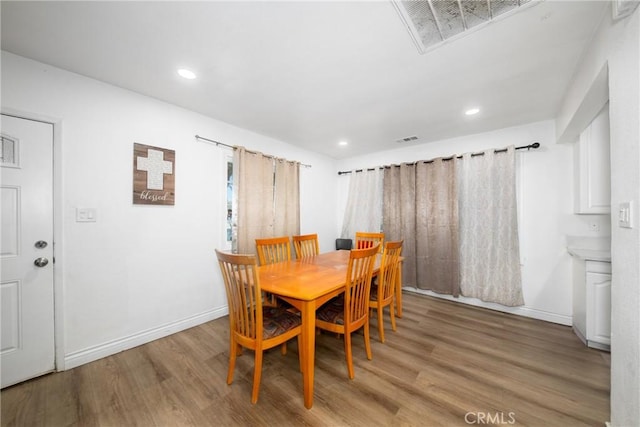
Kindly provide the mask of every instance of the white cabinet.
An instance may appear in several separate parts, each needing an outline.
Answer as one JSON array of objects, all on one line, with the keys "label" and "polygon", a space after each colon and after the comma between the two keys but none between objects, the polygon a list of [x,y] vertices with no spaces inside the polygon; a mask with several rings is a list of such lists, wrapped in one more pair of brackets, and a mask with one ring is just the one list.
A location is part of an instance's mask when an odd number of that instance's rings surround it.
[{"label": "white cabinet", "polygon": [[611,281],[610,264],[608,264],[609,273],[598,273],[589,271],[590,260],[587,264],[586,282],[587,300],[587,343],[596,343],[610,346],[611,330]]},{"label": "white cabinet", "polygon": [[580,135],[580,139],[575,147],[576,169],[575,214],[610,214],[610,149],[609,106],[608,102],[598,115]]},{"label": "white cabinet", "polygon": [[611,262],[596,261],[574,258],[574,290],[573,313],[573,328],[575,332],[587,346],[606,350],[610,350],[611,320]]}]

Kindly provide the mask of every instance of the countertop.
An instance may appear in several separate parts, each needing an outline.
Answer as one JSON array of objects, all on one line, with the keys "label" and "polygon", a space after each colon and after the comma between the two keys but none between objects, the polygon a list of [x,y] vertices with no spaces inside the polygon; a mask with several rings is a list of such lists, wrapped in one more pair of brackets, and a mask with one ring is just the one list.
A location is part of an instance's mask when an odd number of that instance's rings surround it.
[{"label": "countertop", "polygon": [[585,260],[594,261],[611,262],[611,255],[610,251],[605,250],[591,249],[568,247],[567,250],[571,255]]},{"label": "countertop", "polygon": [[610,244],[611,240],[610,236],[597,237],[579,236],[567,236],[567,251],[573,256],[585,260],[594,261],[611,262],[611,255]]}]

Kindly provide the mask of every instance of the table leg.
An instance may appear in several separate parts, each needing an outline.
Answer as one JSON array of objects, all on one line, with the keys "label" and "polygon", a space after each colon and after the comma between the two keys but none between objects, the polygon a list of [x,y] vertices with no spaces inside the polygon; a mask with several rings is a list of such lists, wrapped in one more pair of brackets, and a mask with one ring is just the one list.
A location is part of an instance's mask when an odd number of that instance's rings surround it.
[{"label": "table leg", "polygon": [[315,349],[315,301],[303,301],[301,309],[302,325],[302,360],[304,399],[304,405],[308,410],[313,406],[314,386],[314,371]]},{"label": "table leg", "polygon": [[396,284],[395,300],[396,308],[396,316],[402,319],[402,264],[401,261],[399,266],[398,273],[396,276],[397,279]]}]

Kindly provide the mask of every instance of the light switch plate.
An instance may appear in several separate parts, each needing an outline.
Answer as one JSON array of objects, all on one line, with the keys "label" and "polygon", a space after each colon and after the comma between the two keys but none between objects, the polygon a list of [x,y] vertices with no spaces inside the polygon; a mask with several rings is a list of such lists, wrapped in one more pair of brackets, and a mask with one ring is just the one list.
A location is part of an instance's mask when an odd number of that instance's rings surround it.
[{"label": "light switch plate", "polygon": [[632,228],[632,202],[624,202],[619,204],[618,215],[618,223],[619,227],[626,228]]},{"label": "light switch plate", "polygon": [[96,222],[97,218],[97,212],[95,208],[76,208],[76,222]]}]

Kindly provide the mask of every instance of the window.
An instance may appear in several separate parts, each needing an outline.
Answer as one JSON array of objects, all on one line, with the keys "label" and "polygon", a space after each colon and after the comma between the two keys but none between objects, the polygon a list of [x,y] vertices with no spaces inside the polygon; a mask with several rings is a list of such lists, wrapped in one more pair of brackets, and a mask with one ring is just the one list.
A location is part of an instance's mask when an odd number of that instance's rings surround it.
[{"label": "window", "polygon": [[226,185],[225,194],[225,199],[226,217],[224,234],[225,238],[225,249],[230,250],[232,249],[233,233],[233,164],[233,156],[230,154],[225,156]]},{"label": "window", "polygon": [[299,233],[299,163],[269,156],[256,152],[252,152],[241,147],[234,150],[234,188],[233,221],[233,249],[243,253],[255,253],[255,238],[291,235]]},{"label": "window", "polygon": [[18,142],[16,139],[3,135],[2,134],[0,141],[1,141],[0,154],[0,162],[3,166],[16,167],[18,166]]}]

